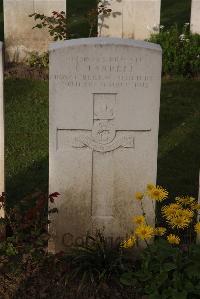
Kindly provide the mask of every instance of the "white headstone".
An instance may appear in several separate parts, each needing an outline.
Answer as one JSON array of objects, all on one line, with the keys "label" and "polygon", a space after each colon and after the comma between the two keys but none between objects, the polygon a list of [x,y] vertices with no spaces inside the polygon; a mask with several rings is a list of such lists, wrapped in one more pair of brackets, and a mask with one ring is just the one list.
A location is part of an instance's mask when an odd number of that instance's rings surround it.
[{"label": "white headstone", "polygon": [[153,32],[158,32],[160,23],[160,18],[161,0],[108,0],[107,3],[111,5],[107,5],[112,11],[109,15],[102,19],[100,16],[99,21],[99,36],[112,37],[129,38],[139,40],[143,40],[148,39]]},{"label": "white headstone", "polygon": [[[0,42],[0,194],[5,191],[4,188],[5,188],[4,183],[4,103],[3,84],[3,53],[2,55],[3,49],[3,44],[4,43]],[[4,216],[4,212],[3,209],[0,209],[0,218]]]},{"label": "white headstone", "polygon": [[6,52],[6,60],[9,61],[19,62],[24,61],[27,57],[28,53],[35,51],[40,53],[48,50],[48,45],[50,38],[47,30],[42,29],[31,29],[38,23],[34,21],[34,19],[29,17],[30,14],[37,13],[48,15],[51,15],[53,11],[66,11],[66,0],[4,0],[4,32]]},{"label": "white headstone", "polygon": [[[49,175],[50,193],[59,192],[62,196],[56,201],[59,213],[51,218],[52,222],[50,229],[52,236],[50,250],[58,251],[68,246],[82,243],[87,231],[92,232],[99,228],[105,228],[104,234],[108,237],[113,237],[114,241],[119,237],[123,238],[132,231],[133,227],[132,219],[133,215],[141,212],[139,203],[135,203],[134,196],[135,192],[144,188],[147,183],[156,181],[159,116],[161,73],[161,48],[157,45],[143,42],[113,38],[92,38],[67,41],[52,44],[50,48],[50,156]],[[150,223],[154,223],[154,214],[151,202],[147,201],[145,206]]]},{"label": "white headstone", "polygon": [[200,0],[192,0],[191,15],[191,29],[192,33],[196,33],[200,34]]}]

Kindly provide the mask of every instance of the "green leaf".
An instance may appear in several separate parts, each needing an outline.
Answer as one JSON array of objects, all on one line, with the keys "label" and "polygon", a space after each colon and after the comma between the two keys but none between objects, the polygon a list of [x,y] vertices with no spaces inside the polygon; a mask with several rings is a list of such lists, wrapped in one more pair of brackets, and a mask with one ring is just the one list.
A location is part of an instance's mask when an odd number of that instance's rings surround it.
[{"label": "green leaf", "polygon": [[192,289],[194,290],[190,293],[197,295],[200,295],[200,290],[197,289]]},{"label": "green leaf", "polygon": [[172,295],[172,299],[187,299],[187,295],[188,295],[186,291],[179,292],[175,290]]},{"label": "green leaf", "polygon": [[126,272],[128,273],[124,273],[120,278],[120,280],[121,284],[122,284],[126,286],[135,286],[137,282],[137,281],[134,277],[133,272]]},{"label": "green leaf", "polygon": [[156,281],[158,286],[161,286],[167,279],[168,281],[168,273],[164,272],[156,276]]},{"label": "green leaf", "polygon": [[58,209],[57,208],[54,208],[50,209],[48,213],[50,214],[53,213],[58,213]]},{"label": "green leaf", "polygon": [[184,280],[184,289],[189,292],[192,292],[193,291],[195,287],[191,281],[187,280],[186,283]]},{"label": "green leaf", "polygon": [[189,278],[200,278],[200,265],[197,264],[197,265],[194,264],[190,266],[185,269],[185,271],[187,274]]},{"label": "green leaf", "polygon": [[16,253],[18,253],[16,248],[14,247],[12,243],[8,243],[7,246],[6,251],[5,251],[8,256],[14,256],[18,254]]},{"label": "green leaf", "polygon": [[0,219],[0,225],[5,225],[7,223],[7,219],[2,217]]},{"label": "green leaf", "polygon": [[34,27],[41,29],[42,28],[42,24],[38,24]]},{"label": "green leaf", "polygon": [[135,276],[139,278],[139,280],[145,282],[143,281],[147,281],[151,279],[152,279],[152,273],[150,272],[145,272],[139,271],[135,273]]},{"label": "green leaf", "polygon": [[155,291],[154,293],[149,295],[149,299],[161,299],[161,297],[159,293],[157,292],[159,291]]},{"label": "green leaf", "polygon": [[168,289],[164,289],[162,295],[162,299],[168,299],[172,297],[172,294],[173,290],[170,286]]},{"label": "green leaf", "polygon": [[164,265],[163,263],[162,270],[168,272],[177,268],[176,264],[172,263],[165,263]]}]

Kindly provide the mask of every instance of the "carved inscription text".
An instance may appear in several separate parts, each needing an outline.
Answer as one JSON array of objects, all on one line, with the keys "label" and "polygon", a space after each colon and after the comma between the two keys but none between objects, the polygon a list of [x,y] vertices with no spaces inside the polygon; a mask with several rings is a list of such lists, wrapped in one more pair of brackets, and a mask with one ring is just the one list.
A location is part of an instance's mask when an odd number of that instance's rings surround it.
[{"label": "carved inscription text", "polygon": [[151,83],[152,79],[152,74],[148,73],[148,71],[144,74],[143,70],[143,66],[144,62],[141,57],[124,57],[119,56],[109,57],[91,57],[71,56],[66,58],[65,62],[67,66],[62,68],[68,71],[65,73],[56,73],[52,75],[52,79],[59,81],[63,84],[69,88],[76,88],[80,87],[84,88],[89,87],[94,88],[99,87],[106,88],[110,87],[143,88],[148,88]]}]

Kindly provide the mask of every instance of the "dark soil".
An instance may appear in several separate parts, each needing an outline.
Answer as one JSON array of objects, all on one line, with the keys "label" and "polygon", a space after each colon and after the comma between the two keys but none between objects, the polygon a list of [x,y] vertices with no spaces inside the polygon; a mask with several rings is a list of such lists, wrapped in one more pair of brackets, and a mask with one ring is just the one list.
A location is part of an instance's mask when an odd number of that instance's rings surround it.
[{"label": "dark soil", "polygon": [[67,266],[65,261],[56,261],[53,258],[49,263],[45,262],[43,266],[32,272],[29,277],[24,280],[18,288],[17,292],[15,294],[12,298],[15,299],[38,299],[43,298],[54,299],[139,299],[135,294],[134,289],[128,287],[124,288],[119,282],[116,278],[113,282],[112,278],[109,282],[104,282],[97,286],[93,283],[89,282],[84,282],[81,277],[72,279],[71,274],[72,274],[71,269]]},{"label": "dark soil", "polygon": [[97,283],[87,280],[81,275],[75,275],[73,267],[69,261],[57,255],[47,257],[43,261],[31,260],[26,256],[26,262],[22,266],[20,271],[14,271],[8,270],[5,266],[2,270],[0,266],[0,299],[148,299],[145,297],[136,297],[135,290],[133,287],[125,287],[119,283],[119,279],[116,275],[112,276],[107,280],[97,284]]},{"label": "dark soil", "polygon": [[29,67],[31,66],[24,64],[6,64],[4,72],[5,78],[14,78],[27,79],[44,80],[48,80],[49,75],[49,71],[48,68]]}]

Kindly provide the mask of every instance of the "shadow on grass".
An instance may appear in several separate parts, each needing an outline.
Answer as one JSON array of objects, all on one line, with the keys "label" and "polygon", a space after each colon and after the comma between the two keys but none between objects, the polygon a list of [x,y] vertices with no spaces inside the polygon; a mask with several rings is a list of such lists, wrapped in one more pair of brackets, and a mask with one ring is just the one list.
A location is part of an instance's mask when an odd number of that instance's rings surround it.
[{"label": "shadow on grass", "polygon": [[197,200],[198,194],[199,170],[200,161],[200,157],[198,153],[200,152],[200,146],[198,134],[197,130],[195,130],[186,136],[186,140],[185,140],[179,144],[174,144],[171,150],[170,150],[158,159],[158,184],[164,186],[169,190],[170,194],[170,199],[174,199],[175,196],[184,195],[189,195],[194,196]]},{"label": "shadow on grass", "polygon": [[161,101],[160,126],[158,166],[158,183],[169,190],[172,197],[180,195],[194,195],[197,199],[198,193],[198,185],[200,161],[200,120],[200,108],[199,95],[200,81],[188,80],[178,80],[174,81],[164,81],[162,86]]},{"label": "shadow on grass", "polygon": [[48,193],[48,157],[46,157],[46,158],[36,162],[26,169],[24,169],[16,175],[7,179],[6,186],[6,191],[8,199],[9,206],[12,206],[29,194],[39,191],[46,193]]},{"label": "shadow on grass", "polygon": [[48,82],[42,81],[8,79],[5,82],[5,151],[6,157],[5,161],[6,179],[6,191],[8,194],[8,202],[13,204],[28,194],[37,189],[41,189],[41,191],[47,191],[48,179]]}]

